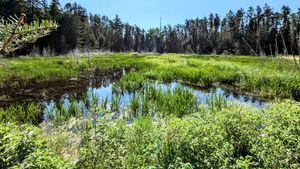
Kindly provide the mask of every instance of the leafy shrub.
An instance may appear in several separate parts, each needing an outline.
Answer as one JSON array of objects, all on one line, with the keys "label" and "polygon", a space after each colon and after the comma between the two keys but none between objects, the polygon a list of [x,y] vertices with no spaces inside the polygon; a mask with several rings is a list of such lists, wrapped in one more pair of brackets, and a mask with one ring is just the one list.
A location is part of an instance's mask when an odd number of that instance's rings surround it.
[{"label": "leafy shrub", "polygon": [[77,164],[77,168],[90,168],[94,167],[111,168],[279,168],[299,168],[299,117],[300,107],[298,102],[286,101],[282,103],[276,103],[268,108],[263,109],[259,109],[248,106],[231,103],[227,106],[213,112],[209,111],[185,116],[181,118],[169,116],[164,119],[157,121],[149,117],[142,117],[129,124],[125,121],[111,122],[102,121],[89,131],[85,135],[80,151],[80,160]]},{"label": "leafy shrub", "polygon": [[269,109],[267,116],[264,117],[264,127],[261,131],[259,137],[251,137],[251,151],[260,167],[267,168],[300,168],[300,148],[299,144],[300,136],[300,104],[294,102],[288,101],[275,105]]},{"label": "leafy shrub", "polygon": [[42,138],[41,131],[37,128],[33,126],[25,125],[19,126],[12,124],[0,123],[0,169],[11,168],[63,168],[63,166],[71,166],[67,161],[63,161],[60,157],[48,151],[47,142]]},{"label": "leafy shrub", "polygon": [[227,168],[229,165],[230,159],[233,153],[233,148],[224,136],[225,132],[223,131],[221,126],[216,125],[205,119],[201,118],[197,116],[187,117],[183,119],[171,119],[167,121],[166,126],[164,132],[161,160],[161,165],[165,168],[172,166],[177,163],[177,159],[181,159],[183,163],[187,163],[191,164],[195,168]]},{"label": "leafy shrub", "polygon": [[36,168],[45,169],[69,169],[75,167],[70,163],[69,163],[62,159],[57,156],[57,154],[45,149],[41,150],[38,150],[28,155],[28,157],[18,166],[13,167],[11,168],[20,169],[32,169]]},{"label": "leafy shrub", "polygon": [[37,139],[39,137],[40,131],[34,127],[28,126],[27,125],[19,127],[13,124],[8,124],[8,125],[1,123],[0,126],[0,168],[8,168],[19,164],[25,160],[28,155],[34,152],[37,148],[42,146],[42,142]]},{"label": "leafy shrub", "polygon": [[113,123],[108,123],[108,125],[105,121],[101,121],[97,127],[93,127],[86,131],[84,135],[79,153],[80,153],[79,160],[77,164],[77,168],[120,168],[124,165],[125,161],[124,159],[126,151],[125,147],[126,143],[124,139],[126,127],[126,125],[122,120],[115,124]]}]

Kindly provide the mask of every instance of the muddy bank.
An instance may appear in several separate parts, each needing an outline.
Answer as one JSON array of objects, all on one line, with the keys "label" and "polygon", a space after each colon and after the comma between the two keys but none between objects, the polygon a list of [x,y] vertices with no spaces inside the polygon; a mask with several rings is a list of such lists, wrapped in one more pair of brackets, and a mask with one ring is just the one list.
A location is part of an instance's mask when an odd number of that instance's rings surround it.
[{"label": "muddy bank", "polygon": [[241,87],[242,86],[236,85],[229,85],[217,83],[213,84],[209,87],[205,87],[205,86],[187,81],[177,80],[178,82],[191,87],[194,89],[198,90],[207,91],[215,90],[219,88],[220,88],[224,91],[224,95],[228,97],[228,96],[232,95],[232,96],[237,98],[242,96],[244,97],[246,101],[252,99],[253,101],[257,100],[261,102],[270,102],[276,99],[274,97],[269,95],[265,96],[260,95],[260,92],[255,91],[251,91]]},{"label": "muddy bank", "polygon": [[58,101],[65,95],[71,95],[76,98],[81,96],[86,93],[86,92],[89,87],[96,88],[110,84],[111,82],[119,80],[120,78],[128,72],[135,70],[134,68],[124,68],[120,69],[97,69],[91,72],[84,72],[80,73],[78,77],[68,79],[56,80],[55,81],[37,82],[36,78],[25,82],[20,79],[16,78],[8,80],[4,82],[0,85],[0,106],[3,107],[14,104],[20,104],[30,102],[40,102],[53,100]]}]

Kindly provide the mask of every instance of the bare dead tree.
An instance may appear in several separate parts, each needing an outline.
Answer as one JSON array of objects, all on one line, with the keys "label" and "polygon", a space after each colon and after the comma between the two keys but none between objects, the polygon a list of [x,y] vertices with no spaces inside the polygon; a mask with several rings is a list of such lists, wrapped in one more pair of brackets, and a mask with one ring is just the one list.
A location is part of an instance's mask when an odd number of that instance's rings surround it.
[{"label": "bare dead tree", "polygon": [[280,32],[281,37],[283,42],[284,51],[283,55],[284,53],[284,56],[288,56],[288,52],[287,48],[284,37],[283,36],[282,32]]},{"label": "bare dead tree", "polygon": [[242,38],[246,45],[250,48],[250,52],[256,56],[258,56],[258,55],[253,49],[249,43],[248,43],[244,37]]},{"label": "bare dead tree", "polygon": [[269,44],[270,51],[270,55],[273,56],[272,46],[273,45]]},{"label": "bare dead tree", "polygon": [[293,39],[291,35],[291,43],[292,41],[291,45],[291,49],[293,54],[292,54],[295,65],[298,69],[300,68],[296,57],[295,54],[295,50],[294,49],[295,45],[294,38]]},{"label": "bare dead tree", "polygon": [[275,40],[275,57],[277,57],[279,52],[278,51],[278,43],[276,37]]},{"label": "bare dead tree", "polygon": [[[288,50],[286,45],[285,40],[281,31],[280,34],[283,42],[284,52],[284,56],[287,58],[281,57],[285,59],[288,58]],[[294,62],[297,69],[300,69],[300,65],[297,60],[295,55],[293,51],[293,56],[292,54]],[[294,48],[292,47],[293,45],[293,40],[291,46],[292,50]],[[298,41],[298,45],[299,47],[299,43]]]},{"label": "bare dead tree", "polygon": [[298,49],[297,47],[298,53],[299,56],[298,57],[298,63],[295,55],[296,54],[293,55],[295,64],[297,65],[298,69],[300,69],[300,34],[299,34],[296,39],[297,41],[297,45]]}]

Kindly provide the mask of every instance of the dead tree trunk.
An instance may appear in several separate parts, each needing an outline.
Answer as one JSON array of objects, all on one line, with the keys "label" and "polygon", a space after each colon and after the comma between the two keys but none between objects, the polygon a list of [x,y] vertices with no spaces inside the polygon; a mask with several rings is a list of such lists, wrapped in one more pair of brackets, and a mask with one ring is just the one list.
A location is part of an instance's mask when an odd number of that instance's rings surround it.
[{"label": "dead tree trunk", "polygon": [[273,56],[272,46],[273,45],[269,44],[270,51],[270,55]]},{"label": "dead tree trunk", "polygon": [[250,48],[250,52],[254,54],[256,56],[258,56],[256,52],[254,51],[250,45],[246,40],[245,38],[242,38],[246,45]]}]

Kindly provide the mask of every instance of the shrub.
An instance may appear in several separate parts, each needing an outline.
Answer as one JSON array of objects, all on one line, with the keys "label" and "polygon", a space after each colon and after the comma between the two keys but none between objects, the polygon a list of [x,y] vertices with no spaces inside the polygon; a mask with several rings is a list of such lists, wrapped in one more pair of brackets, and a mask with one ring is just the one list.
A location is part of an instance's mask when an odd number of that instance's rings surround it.
[{"label": "shrub", "polygon": [[40,129],[33,126],[25,125],[20,126],[13,124],[0,123],[0,168],[34,168],[62,168],[62,166],[72,166],[68,162],[61,159],[61,158],[50,151],[48,151],[47,143],[42,137]]}]

